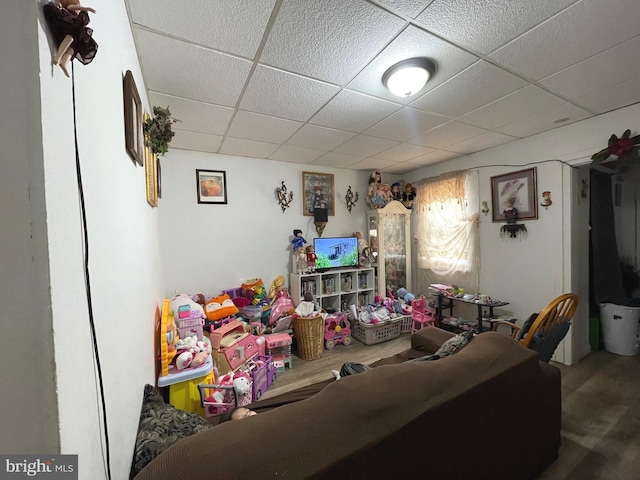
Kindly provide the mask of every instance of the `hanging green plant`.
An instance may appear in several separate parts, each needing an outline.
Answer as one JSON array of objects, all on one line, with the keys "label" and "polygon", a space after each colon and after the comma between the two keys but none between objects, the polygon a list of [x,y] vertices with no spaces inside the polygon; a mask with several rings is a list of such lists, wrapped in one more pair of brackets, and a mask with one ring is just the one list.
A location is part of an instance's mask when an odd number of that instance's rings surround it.
[{"label": "hanging green plant", "polygon": [[153,116],[148,118],[143,124],[143,128],[145,135],[145,145],[151,148],[154,154],[163,155],[167,153],[169,144],[175,134],[172,130],[172,124],[179,121],[171,116],[169,107],[165,108],[153,106]]},{"label": "hanging green plant", "polygon": [[619,160],[636,159],[640,158],[639,149],[640,151],[640,135],[637,135],[631,138],[631,130],[627,129],[619,139],[615,134],[611,135],[608,142],[608,146],[602,150],[592,155],[592,165],[599,165],[612,156],[616,156]]}]

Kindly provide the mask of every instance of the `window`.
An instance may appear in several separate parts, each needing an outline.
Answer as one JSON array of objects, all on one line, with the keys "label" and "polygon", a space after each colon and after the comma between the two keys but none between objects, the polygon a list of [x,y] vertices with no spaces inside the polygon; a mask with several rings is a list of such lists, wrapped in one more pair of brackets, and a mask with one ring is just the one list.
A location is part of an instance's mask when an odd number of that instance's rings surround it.
[{"label": "window", "polygon": [[478,287],[478,266],[479,252],[477,226],[478,219],[476,195],[472,194],[476,189],[477,179],[466,172],[452,172],[441,176],[424,180],[417,184],[417,209],[418,222],[416,234],[417,242],[417,281],[418,291],[425,291],[431,283],[455,284],[475,292]]}]

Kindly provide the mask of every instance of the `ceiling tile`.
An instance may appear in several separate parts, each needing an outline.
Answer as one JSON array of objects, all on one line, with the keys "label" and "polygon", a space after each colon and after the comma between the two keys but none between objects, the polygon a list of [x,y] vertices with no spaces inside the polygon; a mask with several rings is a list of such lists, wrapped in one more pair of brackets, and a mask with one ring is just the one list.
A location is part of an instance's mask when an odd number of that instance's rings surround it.
[{"label": "ceiling tile", "polygon": [[215,153],[217,152],[222,140],[222,136],[182,130],[176,128],[174,130],[175,134],[171,141],[170,148],[190,150],[205,152]]},{"label": "ceiling tile", "polygon": [[408,160],[427,153],[433,151],[433,148],[426,147],[407,143],[401,143],[396,146],[375,155],[376,158],[401,162]]},{"label": "ceiling tile", "polygon": [[272,143],[283,143],[289,138],[303,125],[302,123],[270,116],[239,110],[233,120],[230,128],[228,132],[229,136],[254,140]]},{"label": "ceiling tile", "polygon": [[636,77],[626,81],[604,88],[581,97],[576,98],[576,102],[598,113],[603,113],[638,102],[640,98],[640,77]]},{"label": "ceiling tile", "polygon": [[249,58],[253,58],[258,47],[276,0],[236,0],[229,2],[190,0],[136,0],[128,2],[133,24],[142,25],[151,29],[165,32],[172,36],[187,40],[198,44]]},{"label": "ceiling tile", "polygon": [[407,99],[395,96],[382,84],[382,78],[387,69],[399,62],[408,58],[419,57],[429,57],[436,65],[436,71],[434,75],[419,94],[429,91],[477,61],[477,57],[416,27],[410,26],[395,39],[363,70],[349,83],[348,88],[405,104],[409,103],[414,97]]},{"label": "ceiling tile", "polygon": [[[534,115],[522,119],[495,129],[499,132],[509,135],[523,138],[587,118],[592,117],[591,113],[567,102]],[[569,119],[565,122],[556,124],[555,121],[566,118]]]},{"label": "ceiling tile", "polygon": [[310,125],[305,125],[289,139],[286,143],[290,145],[326,151],[332,150],[356,135],[352,133]]},{"label": "ceiling tile", "polygon": [[486,132],[484,129],[470,125],[465,124],[458,122],[453,121],[422,133],[410,139],[409,143],[417,144],[429,147],[440,149],[461,141],[478,136]]},{"label": "ceiling tile", "polygon": [[[571,100],[584,99],[588,103],[582,105],[589,107],[589,96],[596,95],[602,90],[609,90],[617,85],[630,81],[640,86],[640,62],[628,60],[634,58],[640,50],[640,35],[632,39],[576,64],[560,72],[543,79],[540,83],[551,90]],[[611,108],[618,108],[621,104]],[[588,82],[583,80],[589,78]]]},{"label": "ceiling tile", "polygon": [[420,166],[422,166],[439,163],[456,158],[462,156],[458,153],[442,150],[436,150],[436,151],[417,157],[411,159],[406,162]]},{"label": "ceiling tile", "polygon": [[451,151],[463,154],[468,154],[480,151],[492,147],[510,142],[518,139],[517,137],[509,136],[494,132],[488,131],[482,134],[455,144],[448,146],[447,149]]},{"label": "ceiling tile", "polygon": [[547,19],[576,0],[539,0],[527,2],[523,1],[503,0],[482,1],[472,0],[435,0],[417,17],[416,21],[431,31],[444,38],[473,51],[486,54],[505,44],[539,23]]},{"label": "ceiling tile", "polygon": [[493,53],[491,58],[529,78],[539,80],[637,35],[640,21],[640,3],[636,0],[617,0],[613,3],[599,0],[581,0],[560,14],[535,28]]},{"label": "ceiling tile", "polygon": [[427,5],[434,0],[379,0],[379,3],[393,11],[406,16],[413,18],[421,12]]},{"label": "ceiling tile", "polygon": [[565,103],[565,100],[555,96],[536,86],[527,86],[498,100],[459,118],[460,121],[470,124],[489,129],[493,129],[522,119],[561,105]]},{"label": "ceiling tile", "polygon": [[349,167],[350,169],[371,171],[375,170],[379,171],[392,166],[397,163],[387,160],[377,158],[371,157],[362,160],[354,164]]},{"label": "ceiling tile", "polygon": [[295,1],[283,2],[264,48],[260,62],[294,72],[342,85],[348,81],[376,55],[399,31],[406,23],[401,19],[368,2],[360,2],[337,0],[325,0],[321,2]]},{"label": "ceiling tile", "polygon": [[328,152],[314,161],[313,164],[318,165],[334,167],[341,168],[345,168],[350,167],[363,159],[362,156],[351,155],[334,152]]},{"label": "ceiling tile", "polygon": [[269,158],[274,160],[298,163],[310,163],[325,153],[325,151],[306,148],[287,145],[283,145],[275,151]]},{"label": "ceiling tile", "polygon": [[384,173],[388,173],[401,175],[407,173],[411,172],[411,171],[416,169],[416,165],[405,162],[403,162],[384,167],[380,167],[380,170]]},{"label": "ceiling tile", "polygon": [[343,153],[367,157],[377,154],[398,144],[398,142],[386,139],[364,135],[358,135],[339,146],[334,151],[339,153]]},{"label": "ceiling tile", "polygon": [[451,79],[422,96],[412,103],[411,106],[422,110],[441,114],[451,118],[459,117],[518,89],[525,86],[527,82],[507,72],[484,61],[480,61],[465,70]]},{"label": "ceiling tile", "polygon": [[244,94],[240,104],[241,109],[294,120],[306,121],[316,112],[333,96],[339,91],[338,87],[322,82],[268,67],[258,66],[255,71]]},{"label": "ceiling tile", "polygon": [[424,131],[446,122],[450,119],[406,107],[405,107],[366,131],[364,133],[374,136],[400,141],[405,141],[415,136]]},{"label": "ceiling tile", "polygon": [[147,88],[157,92],[193,99],[225,106],[235,106],[251,68],[251,62],[239,58],[209,50],[142,30],[136,29],[136,43],[142,62],[142,68]]},{"label": "ceiling tile", "polygon": [[222,135],[226,130],[234,110],[230,108],[162,94],[155,92],[150,92],[150,101],[154,106],[169,107],[173,118],[180,120],[176,127],[184,130]]},{"label": "ceiling tile", "polygon": [[224,141],[220,149],[220,153],[232,155],[260,158],[267,158],[275,152],[279,145],[275,144],[231,137],[227,136]]},{"label": "ceiling tile", "polygon": [[321,109],[317,114],[313,116],[309,123],[359,133],[365,130],[388,116],[399,109],[401,105],[393,103],[366,95],[346,90],[342,90]]}]

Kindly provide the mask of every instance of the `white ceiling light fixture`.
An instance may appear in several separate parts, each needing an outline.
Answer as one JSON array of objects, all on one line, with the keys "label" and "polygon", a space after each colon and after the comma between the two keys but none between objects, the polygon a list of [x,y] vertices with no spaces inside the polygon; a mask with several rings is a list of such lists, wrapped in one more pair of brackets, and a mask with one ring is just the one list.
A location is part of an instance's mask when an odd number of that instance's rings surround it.
[{"label": "white ceiling light fixture", "polygon": [[435,72],[435,64],[427,58],[419,57],[404,60],[390,67],[384,74],[382,78],[382,82],[390,91],[393,94],[400,97],[409,97],[415,94],[421,90]]}]

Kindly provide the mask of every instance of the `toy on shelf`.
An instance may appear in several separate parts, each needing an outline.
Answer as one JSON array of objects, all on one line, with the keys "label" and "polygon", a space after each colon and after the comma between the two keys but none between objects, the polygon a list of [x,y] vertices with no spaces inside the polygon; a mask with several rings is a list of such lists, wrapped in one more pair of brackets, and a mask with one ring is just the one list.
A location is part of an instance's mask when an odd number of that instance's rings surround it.
[{"label": "toy on shelf", "polygon": [[325,331],[324,335],[325,341],[325,347],[329,350],[333,349],[337,344],[350,345],[352,341],[350,323],[345,313],[338,313],[328,316],[325,320]]}]

